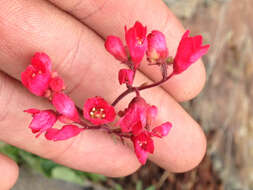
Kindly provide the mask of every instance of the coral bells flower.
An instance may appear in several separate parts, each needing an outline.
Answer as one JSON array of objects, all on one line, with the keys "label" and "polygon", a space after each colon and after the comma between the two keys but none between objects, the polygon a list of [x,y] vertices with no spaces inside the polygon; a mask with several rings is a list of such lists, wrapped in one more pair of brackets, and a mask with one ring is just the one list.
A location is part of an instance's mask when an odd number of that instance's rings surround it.
[{"label": "coral bells flower", "polygon": [[36,52],[38,53],[35,53],[33,57],[32,56],[31,65],[32,65],[37,68],[40,68],[41,66],[41,70],[47,69],[46,70],[49,72],[53,71],[52,70],[52,64],[50,59],[48,55],[44,53],[40,52]]},{"label": "coral bells flower", "polygon": [[64,87],[64,82],[62,78],[58,76],[57,76],[53,78],[51,78],[49,85],[52,90],[53,91],[55,92],[59,92],[63,90],[65,86]]},{"label": "coral bells flower", "polygon": [[142,131],[146,126],[147,122],[147,118],[151,119],[152,117],[153,116],[149,115],[153,113],[149,112],[149,109],[151,106],[147,104],[143,98],[139,97],[135,97],[130,103],[124,115],[120,119],[118,122],[118,124],[121,128],[122,132],[131,132],[135,135]]},{"label": "coral bells flower", "polygon": [[169,122],[167,122],[163,124],[154,128],[151,133],[151,136],[153,136],[161,138],[168,135],[169,132],[172,126],[173,125]]},{"label": "coral bells flower", "polygon": [[199,36],[189,37],[189,35],[190,31],[188,29],[184,34],[179,44],[176,55],[174,60],[173,67],[174,70],[172,71],[176,74],[178,74],[186,70],[189,66],[195,62],[205,54],[206,54],[210,46],[211,45],[208,45],[202,46],[202,36],[198,35]]},{"label": "coral bells flower", "polygon": [[38,96],[43,96],[45,93],[49,86],[49,82],[51,78],[51,63],[50,59],[46,54],[42,53],[35,53],[31,61],[31,65],[28,66],[24,72],[22,72],[21,76],[21,80],[23,84],[29,91]]},{"label": "coral bells flower", "polygon": [[143,132],[136,136],[133,136],[132,139],[134,146],[135,152],[140,163],[144,165],[145,164],[148,157],[148,153],[153,153],[154,151],[154,144],[152,139],[151,138],[149,133],[147,132]]},{"label": "coral bells flower", "polygon": [[66,125],[61,128],[62,129],[58,129],[52,128],[48,129],[45,135],[45,137],[49,140],[58,141],[62,140],[66,140],[75,136],[79,134],[83,129],[80,128],[74,125]]},{"label": "coral bells flower", "polygon": [[168,56],[168,49],[166,44],[166,40],[164,35],[162,32],[154,30],[149,34],[147,38],[148,42],[148,46],[147,55],[148,60],[152,63],[161,63],[165,61]]},{"label": "coral bells flower", "polygon": [[130,69],[121,69],[119,72],[119,77],[118,75],[119,81],[120,85],[121,84],[125,83],[129,85],[132,85],[134,77],[134,72]]},{"label": "coral bells flower", "polygon": [[134,68],[137,69],[144,56],[147,48],[147,40],[146,38],[147,28],[143,26],[140,22],[137,21],[134,26],[127,30],[126,26],[125,29],[125,37],[126,41],[129,51],[131,58],[134,64]]},{"label": "coral bells flower", "polygon": [[58,112],[69,119],[73,121],[78,122],[80,121],[79,115],[74,103],[68,96],[63,93],[59,92],[55,93],[54,92],[52,99],[52,103]]},{"label": "coral bells flower", "polygon": [[109,104],[102,98],[97,96],[98,97],[90,98],[85,102],[83,109],[83,115],[87,120],[96,125],[100,125],[112,122],[115,119],[116,115],[114,108],[114,107]]},{"label": "coral bells flower", "polygon": [[122,42],[119,37],[113,36],[108,36],[105,43],[105,47],[109,53],[113,55],[116,59],[122,61],[122,62],[126,62],[128,59],[125,49]]},{"label": "coral bells flower", "polygon": [[51,110],[45,110],[41,111],[36,109],[29,109],[24,111],[25,112],[32,114],[33,118],[32,122],[30,123],[29,127],[32,131],[34,133],[38,133],[37,137],[42,133],[46,131],[54,125],[57,120],[57,116],[55,112]]}]

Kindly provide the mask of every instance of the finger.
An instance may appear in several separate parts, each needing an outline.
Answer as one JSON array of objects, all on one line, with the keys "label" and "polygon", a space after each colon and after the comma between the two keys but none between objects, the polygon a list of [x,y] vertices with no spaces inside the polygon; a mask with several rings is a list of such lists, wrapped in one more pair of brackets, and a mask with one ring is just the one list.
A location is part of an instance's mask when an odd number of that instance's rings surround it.
[{"label": "finger", "polygon": [[[28,125],[32,118],[27,114],[22,111],[25,109],[35,107],[41,109],[46,109],[50,108],[49,103],[40,98],[35,97],[28,93],[18,82],[13,80],[1,73],[0,74],[0,116],[1,120],[0,124],[1,128],[0,140],[31,152],[46,158],[51,159],[57,162],[79,170],[100,173],[109,176],[122,176],[133,172],[140,166],[133,152],[126,146],[119,143],[117,144],[107,135],[98,131],[85,131],[75,138],[62,142],[53,142],[45,140],[45,138],[35,138],[33,134],[28,130]],[[61,125],[58,122],[56,127]]]},{"label": "finger", "polygon": [[[154,30],[154,29],[162,31],[166,36],[170,56],[174,56],[180,39],[181,39],[184,29],[180,23],[161,0],[127,0],[129,1],[121,0],[113,0],[109,1],[101,0],[74,0],[70,1],[66,0],[48,0],[70,13],[97,32],[101,36],[105,39],[109,35],[116,35],[124,39],[124,31],[123,29],[125,25],[129,26],[133,25],[136,20],[139,20],[147,26],[149,30]],[[202,62],[199,61],[193,65],[185,72],[175,77],[162,86],[177,100],[180,101],[185,101],[193,98],[200,92],[204,85],[205,81],[205,70]],[[153,80],[158,81],[161,79],[160,69],[155,67],[150,68],[147,64],[142,64],[141,70],[149,77]]]},{"label": "finger", "polygon": [[1,175],[0,180],[0,189],[3,190],[10,190],[14,185],[15,184],[18,177],[19,170],[17,164],[12,160],[6,156],[0,154],[0,171]]},{"label": "finger", "polygon": [[[1,51],[0,57],[3,62],[0,66],[1,69],[13,77],[20,79],[20,74],[26,67],[33,52],[40,50],[48,53],[52,58],[55,67],[67,82],[67,86],[71,89],[70,93],[72,97],[81,108],[83,106],[83,102],[86,98],[97,95],[104,96],[110,103],[124,88],[119,86],[115,79],[120,66],[113,61],[112,57],[106,54],[103,45],[103,41],[89,30],[77,22],[71,17],[42,1],[9,1],[5,6],[18,6],[13,3],[19,2],[18,7],[22,5],[22,9],[11,8],[17,12],[5,12],[9,7],[3,7],[0,13],[0,29],[3,39],[0,43]],[[190,169],[198,164],[202,158],[205,151],[205,138],[197,123],[193,121],[173,99],[159,87],[143,93],[149,103],[157,106],[161,108],[161,113],[159,114],[158,123],[168,120],[175,126],[171,135],[166,140],[157,142],[165,145],[157,149],[153,159],[161,166],[172,171],[182,171]],[[136,82],[139,83],[146,81],[151,82],[145,77],[138,72]],[[123,110],[130,98],[126,98],[118,108]],[[169,151],[170,156],[163,155]],[[77,37],[76,32],[82,37]],[[21,43],[23,48],[18,48]],[[81,36],[77,31],[81,32]],[[185,137],[189,134],[189,138]]]}]

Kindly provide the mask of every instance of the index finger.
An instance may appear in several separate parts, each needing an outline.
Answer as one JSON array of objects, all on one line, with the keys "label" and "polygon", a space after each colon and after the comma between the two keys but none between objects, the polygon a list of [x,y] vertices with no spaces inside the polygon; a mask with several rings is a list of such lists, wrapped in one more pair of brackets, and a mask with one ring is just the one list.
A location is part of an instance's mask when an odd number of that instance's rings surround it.
[{"label": "index finger", "polygon": [[[123,29],[125,25],[130,26],[137,20],[141,21],[144,25],[148,26],[149,31],[154,29],[162,31],[166,36],[170,56],[174,56],[180,39],[184,31],[183,27],[178,20],[161,0],[116,0],[72,0],[73,1],[65,0],[48,0],[73,15],[98,33],[104,39],[109,35],[115,35],[119,36],[123,39],[124,35],[124,31]],[[178,76],[175,77],[163,85],[163,88],[177,100],[180,101],[185,101],[191,99],[197,95],[203,87],[205,82],[205,69],[201,60],[193,65],[186,71]],[[151,70],[146,64],[142,64],[141,71],[151,79],[154,81],[160,81],[160,69],[153,66]]]}]

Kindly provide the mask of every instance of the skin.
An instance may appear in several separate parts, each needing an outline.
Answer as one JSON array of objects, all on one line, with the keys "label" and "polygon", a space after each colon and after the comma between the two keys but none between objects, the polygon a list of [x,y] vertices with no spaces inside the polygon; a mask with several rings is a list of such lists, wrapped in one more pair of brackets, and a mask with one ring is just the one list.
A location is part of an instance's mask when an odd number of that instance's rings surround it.
[{"label": "skin", "polygon": [[0,182],[0,189],[3,190],[9,190],[15,183],[18,177],[18,167],[15,162],[10,159],[9,158],[5,156],[0,154],[0,168],[1,174],[5,174],[3,175],[1,175]]},{"label": "skin", "polygon": [[[31,116],[22,112],[25,109],[34,107],[40,109],[49,108],[50,104],[42,98],[33,96],[20,84],[20,74],[27,66],[32,55],[36,52],[41,51],[45,52],[52,58],[53,68],[64,78],[67,88],[67,92],[81,109],[86,98],[97,95],[102,96],[110,103],[126,88],[119,86],[117,79],[118,70],[123,67],[104,49],[104,41],[107,35],[116,35],[124,38],[124,25],[132,26],[137,19],[147,26],[149,30],[155,29],[164,32],[167,38],[170,55],[175,55],[176,49],[184,30],[179,22],[161,0],[109,0],[26,0],[10,0],[1,2],[0,7],[0,98],[0,125],[1,129],[0,140],[70,167],[84,171],[93,172],[115,177],[128,175],[136,171],[141,166],[130,147],[114,142],[107,134],[97,131],[86,131],[74,138],[61,142],[49,142],[42,136],[37,140],[28,128]],[[155,152],[149,159],[162,167],[173,172],[182,172],[187,171],[197,166],[204,156],[206,149],[206,139],[200,127],[182,108],[178,102],[190,100],[200,92],[205,82],[205,70],[202,62],[198,61],[183,73],[174,77],[161,87],[154,88],[140,93],[149,103],[155,105],[160,109],[154,126],[169,120],[174,126],[168,136],[161,140],[155,139]],[[159,68],[148,66],[144,63],[136,75],[135,84],[146,82],[158,81],[160,77]],[[133,96],[129,96],[116,106],[117,110],[124,109]],[[13,175],[11,180],[15,180],[17,176]]]}]

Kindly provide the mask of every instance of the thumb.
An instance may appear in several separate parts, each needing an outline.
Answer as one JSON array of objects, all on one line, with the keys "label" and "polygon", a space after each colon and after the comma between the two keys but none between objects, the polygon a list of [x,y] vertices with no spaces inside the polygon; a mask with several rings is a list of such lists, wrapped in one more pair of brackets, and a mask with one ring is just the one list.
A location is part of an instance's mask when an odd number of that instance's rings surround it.
[{"label": "thumb", "polygon": [[3,190],[10,190],[14,185],[15,184],[18,177],[19,170],[17,164],[12,160],[6,156],[0,154],[0,175],[1,173],[0,182],[0,189]]}]

